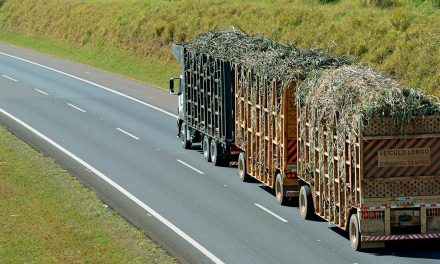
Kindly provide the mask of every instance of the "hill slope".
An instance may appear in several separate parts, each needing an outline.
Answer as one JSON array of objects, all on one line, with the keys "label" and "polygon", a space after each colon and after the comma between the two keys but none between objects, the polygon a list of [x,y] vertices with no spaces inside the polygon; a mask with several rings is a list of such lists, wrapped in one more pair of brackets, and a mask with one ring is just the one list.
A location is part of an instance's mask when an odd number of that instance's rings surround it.
[{"label": "hill slope", "polygon": [[396,79],[405,86],[418,87],[431,93],[438,94],[437,89],[440,85],[440,9],[430,0],[422,1],[390,0],[386,2],[402,1],[389,8],[382,8],[367,3],[375,1],[359,0],[342,0],[335,4],[319,4],[312,0],[261,0],[257,1],[207,0],[150,0],[146,1],[126,0],[74,0],[70,1],[56,0],[47,1],[39,0],[22,1],[18,0],[6,0],[1,8],[0,15],[0,31],[25,34],[50,41],[63,41],[76,49],[110,50],[114,53],[128,54],[141,61],[152,61],[168,72],[177,72],[177,67],[171,56],[170,47],[171,43],[185,41],[200,33],[216,29],[238,27],[250,34],[262,35],[273,38],[283,43],[294,43],[303,48],[312,46],[338,55],[347,54],[351,55]]}]

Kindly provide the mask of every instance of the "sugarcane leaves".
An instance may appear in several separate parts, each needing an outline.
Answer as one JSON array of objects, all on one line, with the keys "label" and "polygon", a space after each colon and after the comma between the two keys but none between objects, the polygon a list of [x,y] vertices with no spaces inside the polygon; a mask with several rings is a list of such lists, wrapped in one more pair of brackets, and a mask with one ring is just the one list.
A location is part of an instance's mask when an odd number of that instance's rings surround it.
[{"label": "sugarcane leaves", "polygon": [[346,57],[338,58],[334,58],[329,55],[319,52],[313,49],[300,50],[292,44],[288,45],[283,45],[269,39],[258,36],[250,36],[240,30],[232,29],[234,30],[213,31],[200,35],[188,42],[182,44],[184,47],[193,52],[206,54],[222,60],[240,64],[240,65],[250,67],[258,75],[276,79],[282,82],[287,83],[304,79],[307,74],[313,70],[319,68],[327,68],[352,63],[352,60]]}]

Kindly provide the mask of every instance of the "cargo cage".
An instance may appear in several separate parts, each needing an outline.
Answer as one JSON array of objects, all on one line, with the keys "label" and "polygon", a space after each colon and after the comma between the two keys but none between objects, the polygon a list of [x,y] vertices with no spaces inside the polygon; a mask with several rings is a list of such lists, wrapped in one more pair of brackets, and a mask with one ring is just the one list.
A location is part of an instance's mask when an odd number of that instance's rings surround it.
[{"label": "cargo cage", "polygon": [[300,197],[300,211],[304,218],[308,218],[313,212],[344,230],[349,230],[351,243],[354,249],[384,246],[383,241],[408,239],[437,238],[440,232],[440,218],[437,209],[427,209],[426,204],[440,204],[440,116],[417,117],[404,127],[394,118],[373,118],[363,125],[359,122],[356,137],[339,128],[337,115],[331,120],[318,120],[318,109],[298,103],[298,174],[301,186]]},{"label": "cargo cage", "polygon": [[244,181],[249,175],[275,190],[277,201],[281,204],[285,202],[287,197],[298,196],[296,169],[297,147],[297,130],[295,100],[296,82],[287,83],[258,74],[249,67],[238,64],[233,64],[235,100],[235,137],[236,145],[242,150],[238,162],[240,176]]},{"label": "cargo cage", "polygon": [[[206,161],[212,161],[215,166],[226,164],[231,160],[236,160],[238,156],[238,150],[235,146],[234,141],[233,106],[232,74],[231,63],[205,54],[192,52],[180,45],[173,45],[173,52],[181,65],[182,73],[180,80],[179,102],[180,102],[178,123],[179,129],[179,134],[184,148],[190,148],[193,143],[201,143]],[[170,89],[174,93],[173,88],[174,84],[170,84]],[[172,78],[172,82],[177,78]]]}]

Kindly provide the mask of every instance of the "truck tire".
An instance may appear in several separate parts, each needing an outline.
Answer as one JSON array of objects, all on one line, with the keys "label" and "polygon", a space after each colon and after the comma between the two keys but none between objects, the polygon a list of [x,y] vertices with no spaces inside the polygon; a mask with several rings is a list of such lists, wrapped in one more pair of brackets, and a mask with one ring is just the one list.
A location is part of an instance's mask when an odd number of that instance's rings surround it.
[{"label": "truck tire", "polygon": [[238,168],[239,172],[238,173],[241,181],[244,182],[248,181],[249,179],[249,175],[247,174],[246,167],[247,166],[246,161],[246,156],[245,152],[241,152],[239,155],[238,162]]},{"label": "truck tire", "polygon": [[181,129],[179,138],[181,142],[182,147],[185,149],[190,149],[192,145],[191,141],[188,141],[187,138],[187,127],[185,123],[182,123],[180,127]]},{"label": "truck tire", "polygon": [[203,138],[203,154],[206,161],[210,162],[211,160],[210,144],[210,140],[208,136],[205,135]]},{"label": "truck tire", "polygon": [[283,205],[285,204],[287,199],[286,198],[284,194],[284,190],[283,186],[282,177],[280,173],[278,173],[276,177],[274,189],[275,189],[275,194],[277,202],[281,205]]},{"label": "truck tire", "polygon": [[211,156],[211,162],[212,162],[214,166],[220,166],[221,162],[221,160],[218,155],[218,149],[217,142],[215,140],[211,140],[210,150]]},{"label": "truck tire", "polygon": [[307,185],[303,185],[300,190],[299,201],[299,206],[301,217],[304,219],[310,219],[314,216],[314,211],[313,200],[310,187]]},{"label": "truck tire", "polygon": [[361,238],[360,233],[359,222],[358,218],[357,213],[351,214],[349,226],[349,231],[350,243],[353,250],[358,251],[361,249]]}]

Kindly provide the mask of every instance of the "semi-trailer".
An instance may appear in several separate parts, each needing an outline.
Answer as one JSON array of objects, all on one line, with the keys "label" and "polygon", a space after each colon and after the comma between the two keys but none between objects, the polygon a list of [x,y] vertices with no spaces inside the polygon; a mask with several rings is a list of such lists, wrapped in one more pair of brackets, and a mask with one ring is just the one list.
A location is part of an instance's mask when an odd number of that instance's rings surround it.
[{"label": "semi-trailer", "polygon": [[296,82],[285,83],[274,78],[259,75],[251,68],[234,64],[234,70],[235,112],[235,142],[240,151],[238,162],[239,177],[244,182],[250,177],[257,179],[265,185],[271,187],[279,204],[285,203],[287,199],[298,196],[297,159],[297,126],[295,94]]},{"label": "semi-trailer", "polygon": [[[428,96],[412,91],[401,89],[381,75],[361,67],[343,66],[332,73],[323,73],[322,81],[313,81],[309,91],[297,92],[298,144],[298,172],[300,193],[299,202],[301,216],[305,219],[313,217],[315,214],[349,232],[351,246],[355,250],[374,247],[383,247],[386,241],[401,240],[440,238],[440,119],[438,103],[432,104]],[[404,115],[415,110],[421,112],[407,119]],[[369,100],[377,96],[381,102]],[[345,88],[339,90],[341,83],[345,83]],[[358,90],[365,90],[364,94]]]}]

